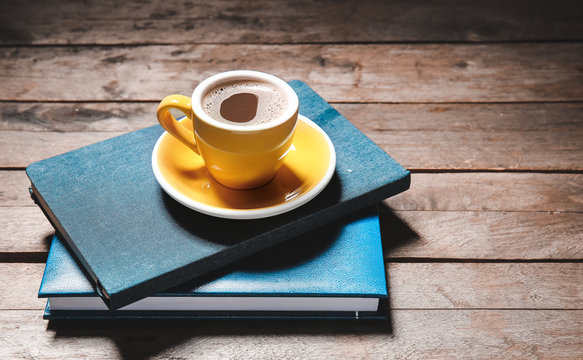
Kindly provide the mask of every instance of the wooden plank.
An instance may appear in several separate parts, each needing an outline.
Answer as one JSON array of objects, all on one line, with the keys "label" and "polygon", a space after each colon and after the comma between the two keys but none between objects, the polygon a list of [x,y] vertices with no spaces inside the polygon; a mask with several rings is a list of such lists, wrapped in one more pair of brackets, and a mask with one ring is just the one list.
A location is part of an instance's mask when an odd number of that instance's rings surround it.
[{"label": "wooden plank", "polygon": [[[381,216],[381,224],[386,255],[389,259],[406,258],[506,259],[583,259],[583,217],[581,195],[582,175],[567,174],[461,173],[457,174],[413,174],[411,190],[385,201],[394,211],[383,209]],[[4,185],[0,195],[0,251],[4,254],[39,254],[47,251],[47,240],[53,230],[28,196],[29,181],[23,171],[0,171],[0,179]]]},{"label": "wooden plank", "polygon": [[[456,263],[389,263],[387,269],[388,287],[390,294],[390,307],[394,309],[583,309],[583,282],[575,280],[583,278],[583,263]],[[45,301],[36,299],[45,264],[15,263],[0,263],[0,293],[4,294],[0,301],[0,309],[44,309]]]},{"label": "wooden plank", "polygon": [[15,255],[26,256],[26,253],[32,253],[36,254],[41,253],[47,254],[54,230],[51,225],[42,212],[36,205],[29,207],[0,207],[0,255]]},{"label": "wooden plank", "polygon": [[2,297],[0,297],[0,310],[30,309],[43,310],[46,304],[46,299],[38,299],[38,292],[44,270],[45,264],[33,263],[0,263],[0,293],[2,293]]},{"label": "wooden plank", "polygon": [[[0,44],[103,44],[120,43],[124,44],[147,43],[209,43],[324,42],[419,41],[505,41],[528,40],[581,40],[582,27],[580,2],[569,0],[551,4],[543,1],[529,2],[527,7],[522,1],[473,1],[469,3],[456,1],[428,2],[353,0],[343,2],[298,0],[290,1],[239,1],[235,3],[226,1],[201,2],[127,1],[122,4],[112,1],[92,1],[80,3],[66,0],[46,2],[38,0],[24,3],[12,0],[0,4],[0,20],[3,25],[0,40]],[[30,22],[21,21],[26,18],[36,19]]]},{"label": "wooden plank", "polygon": [[[363,104],[355,103],[340,103],[332,105],[359,128],[370,136],[378,135],[393,131],[434,131],[503,133],[527,133],[531,131],[545,131],[553,134],[557,132],[573,132],[580,133],[583,126],[583,103],[548,103],[506,104],[502,103],[486,104],[395,104],[373,103]],[[11,123],[10,128],[0,120],[0,127],[5,126],[5,130],[25,130],[20,117],[5,115],[4,109],[14,106],[9,103],[4,107],[0,106],[0,114]],[[34,116],[35,122],[42,122],[41,115]]]},{"label": "wooden plank", "polygon": [[120,132],[70,132],[66,133],[62,132],[55,132],[3,131],[0,135],[0,142],[2,142],[4,150],[0,154],[0,167],[5,167],[14,168],[18,167],[23,168],[34,162],[70,151],[123,134]]},{"label": "wooden plank", "polygon": [[583,101],[583,74],[580,64],[583,43],[527,43],[521,44],[461,45],[441,44],[391,45],[210,45],[103,47],[0,47],[0,67],[3,71],[0,86],[1,100],[75,100],[159,100],[171,93],[191,94],[194,84],[217,72],[241,68],[259,69],[286,79],[300,79],[310,84],[328,101],[357,102],[488,102]]},{"label": "wooden plank", "polygon": [[376,143],[409,169],[449,169],[494,170],[519,169],[524,170],[581,170],[583,165],[583,113],[580,104],[454,104],[442,106],[433,104],[405,105],[371,104],[356,106],[338,104],[339,109]]},{"label": "wooden plank", "polygon": [[31,200],[29,192],[30,182],[24,171],[0,171],[0,182],[2,186],[0,189],[0,206],[4,207],[21,206],[36,206],[32,200]]},{"label": "wooden plank", "polygon": [[391,323],[379,322],[297,321],[162,321],[49,323],[43,322],[38,311],[0,311],[0,357],[15,359],[38,357],[49,359],[74,358],[169,358],[195,358],[214,359],[237,358],[336,358],[340,359],[369,358],[399,359],[412,358],[457,358],[490,359],[497,358],[578,359],[583,356],[583,311],[537,310],[514,311],[502,310],[396,310],[391,312]]},{"label": "wooden plank", "polygon": [[[420,170],[452,169],[483,170],[583,170],[583,126],[580,131],[570,131],[550,133],[543,131],[520,132],[516,131],[506,133],[484,132],[416,131],[391,131],[387,132],[365,131],[370,138],[406,168]],[[6,150],[0,153],[0,167],[23,168],[34,162],[122,134],[118,132],[68,132],[2,131],[0,135],[0,142],[4,144]]]},{"label": "wooden plank", "polygon": [[388,263],[388,272],[390,299],[392,308],[441,308],[464,309],[472,308],[495,309],[543,309],[547,308],[566,309],[582,309],[583,301],[583,287],[577,279],[583,279],[583,263],[408,263]]},{"label": "wooden plank", "polygon": [[[336,104],[363,132],[406,167],[412,169],[448,169],[493,170],[513,169],[528,170],[583,170],[583,108],[578,104],[455,104],[446,106],[398,104]],[[78,104],[14,103],[0,103],[0,143],[4,144],[7,150],[0,153],[0,167],[24,167],[33,162],[129,131],[156,124],[154,114],[156,103],[82,103]],[[29,145],[32,140],[36,146]]]},{"label": "wooden plank", "polygon": [[392,131],[386,134],[378,133],[371,134],[371,139],[408,169],[423,170],[449,170],[453,169],[476,170],[568,170],[575,171],[583,169],[583,132],[555,133],[540,131],[501,133],[450,132],[446,131],[424,132],[414,132]]},{"label": "wooden plank", "polygon": [[[583,103],[545,103],[442,104],[339,103],[332,103],[335,108],[369,136],[395,131],[434,131],[504,133],[543,131],[551,133],[572,132],[579,134],[583,131]],[[109,132],[127,132],[137,130],[157,123],[155,113],[158,102],[108,102],[90,103],[76,102],[72,103],[2,102],[0,106],[0,131]]]},{"label": "wooden plank", "polygon": [[385,201],[388,206],[395,210],[441,210],[452,211],[459,210],[482,211],[534,211],[557,212],[583,212],[583,175],[579,174],[504,173],[420,173],[412,176],[410,189]]},{"label": "wooden plank", "polygon": [[4,131],[89,132],[127,132],[137,130],[157,123],[155,114],[158,102],[142,103],[31,103],[6,102],[0,104],[0,130]]},{"label": "wooden plank", "polygon": [[[386,259],[390,260],[415,258],[424,259],[523,260],[558,259],[583,260],[583,213],[511,212],[443,211],[394,211],[381,209],[381,228]],[[47,253],[53,229],[40,210],[35,207],[0,207],[0,256],[19,256],[22,261],[36,261],[39,255]]]},{"label": "wooden plank", "polygon": [[559,259],[583,260],[583,213],[527,212],[443,211],[390,211],[382,210],[381,215],[381,228],[386,259],[473,259],[477,260],[490,259],[508,260]]}]

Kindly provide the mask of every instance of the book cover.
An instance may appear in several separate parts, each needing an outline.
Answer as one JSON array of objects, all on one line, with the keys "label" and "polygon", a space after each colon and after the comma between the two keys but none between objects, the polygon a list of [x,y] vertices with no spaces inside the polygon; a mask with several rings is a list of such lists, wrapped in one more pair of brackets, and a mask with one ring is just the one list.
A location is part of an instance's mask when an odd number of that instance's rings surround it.
[{"label": "book cover", "polygon": [[188,283],[162,293],[151,296],[114,311],[109,311],[82,270],[63,242],[55,235],[52,242],[39,292],[39,297],[48,298],[45,319],[76,319],[184,317],[207,318],[227,317],[288,318],[322,317],[343,318],[384,318],[383,306],[387,300],[385,271],[377,210],[372,208],[305,234],[246,259],[204,282]]},{"label": "book cover", "polygon": [[234,220],[215,218],[187,209],[166,195],[155,179],[150,163],[152,150],[163,129],[157,125],[110,139],[31,164],[26,170],[31,183],[32,195],[89,275],[99,294],[110,309],[116,309],[201,276],[283,242],[403,191],[409,187],[410,173],[376,145],[303,82],[290,81],[300,100],[300,113],[311,119],[327,133],[334,145],[337,157],[336,171],[328,186],[315,198],[308,203],[290,212],[269,218],[254,220]]}]

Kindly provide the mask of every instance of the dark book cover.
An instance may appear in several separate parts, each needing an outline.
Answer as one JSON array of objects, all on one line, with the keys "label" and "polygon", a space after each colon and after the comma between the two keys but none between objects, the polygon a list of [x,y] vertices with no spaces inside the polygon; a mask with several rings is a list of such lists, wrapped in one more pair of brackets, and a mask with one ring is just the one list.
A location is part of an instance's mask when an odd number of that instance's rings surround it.
[{"label": "dark book cover", "polygon": [[243,260],[206,281],[190,282],[164,292],[146,298],[114,311],[109,311],[97,295],[93,286],[57,234],[54,236],[39,292],[39,297],[48,298],[45,319],[69,319],[136,317],[143,318],[169,316],[198,317],[205,316],[218,317],[244,316],[260,318],[276,316],[294,318],[314,317],[383,318],[383,305],[387,300],[385,271],[377,209],[372,208],[319,228],[272,248]]},{"label": "dark book cover", "polygon": [[32,195],[90,276],[98,292],[110,309],[116,309],[199,277],[345,216],[408,189],[411,174],[376,145],[303,82],[290,81],[300,100],[300,113],[312,120],[327,133],[335,147],[337,159],[335,174],[326,188],[310,202],[290,212],[269,218],[253,220],[233,220],[211,217],[191,210],[177,203],[161,189],[154,176],[151,166],[151,151],[164,129],[157,125],[117,137],[31,164],[26,170],[31,182]]}]

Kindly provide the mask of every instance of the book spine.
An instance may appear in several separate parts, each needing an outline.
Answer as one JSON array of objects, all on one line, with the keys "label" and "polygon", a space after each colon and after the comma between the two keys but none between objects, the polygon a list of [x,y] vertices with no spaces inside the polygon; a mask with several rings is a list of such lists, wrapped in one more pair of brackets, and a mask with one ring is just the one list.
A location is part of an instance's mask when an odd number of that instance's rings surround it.
[{"label": "book spine", "polygon": [[54,229],[58,232],[61,239],[64,239],[69,246],[83,265],[90,277],[92,283],[100,297],[107,303],[109,300],[109,295],[98,282],[96,277],[90,268],[74,245],[69,236],[60,223],[56,218],[42,197],[38,192],[32,183],[29,189],[29,193],[33,201],[41,210]]}]

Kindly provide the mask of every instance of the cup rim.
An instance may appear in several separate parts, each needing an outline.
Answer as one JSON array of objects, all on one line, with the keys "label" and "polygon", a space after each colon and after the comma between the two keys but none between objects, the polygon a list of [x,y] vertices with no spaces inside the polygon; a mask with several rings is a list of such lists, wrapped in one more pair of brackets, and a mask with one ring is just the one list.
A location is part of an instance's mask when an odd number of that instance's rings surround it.
[{"label": "cup rim", "polygon": [[[233,70],[216,74],[205,79],[196,86],[191,97],[191,104],[194,116],[212,126],[227,130],[241,132],[251,132],[270,129],[285,123],[297,114],[299,106],[299,100],[297,95],[290,85],[281,79],[273,75],[262,72],[251,70]],[[202,107],[202,102],[204,95],[219,83],[228,82],[239,80],[255,80],[268,82],[282,90],[288,100],[288,105],[284,112],[277,118],[267,123],[243,126],[237,125],[233,125],[218,121],[206,113]]]}]

